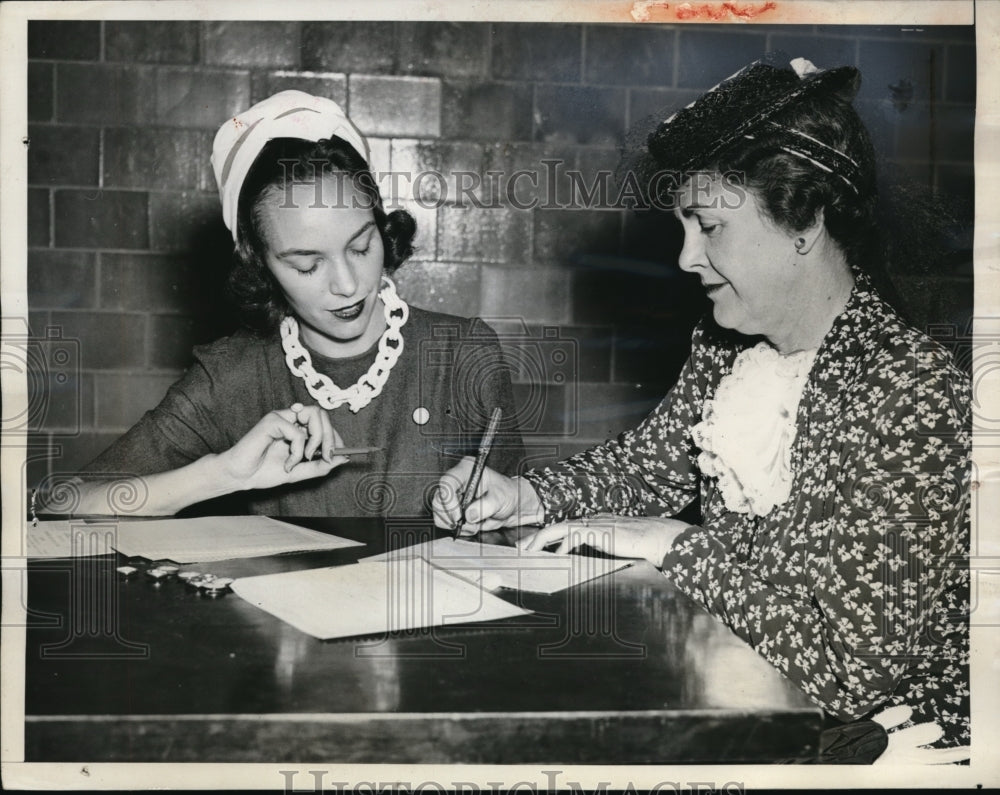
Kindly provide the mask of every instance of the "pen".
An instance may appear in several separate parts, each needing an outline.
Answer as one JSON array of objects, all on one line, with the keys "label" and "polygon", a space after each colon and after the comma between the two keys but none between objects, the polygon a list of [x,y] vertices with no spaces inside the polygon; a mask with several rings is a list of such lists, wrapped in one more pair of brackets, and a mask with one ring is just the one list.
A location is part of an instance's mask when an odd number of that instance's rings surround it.
[{"label": "pen", "polygon": [[491,450],[502,415],[501,407],[495,407],[481,441],[471,475],[460,501],[460,512],[459,519],[454,528],[456,538],[460,529],[465,522],[465,511],[474,498],[484,472],[486,461]]}]

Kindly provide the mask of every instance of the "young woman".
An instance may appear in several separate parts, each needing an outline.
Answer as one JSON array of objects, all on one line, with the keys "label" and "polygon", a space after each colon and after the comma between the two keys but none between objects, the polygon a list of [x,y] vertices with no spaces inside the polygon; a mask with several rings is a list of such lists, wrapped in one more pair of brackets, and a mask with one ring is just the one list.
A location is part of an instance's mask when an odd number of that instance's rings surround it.
[{"label": "young woman", "polygon": [[[676,186],[659,200],[671,203],[685,236],[679,266],[699,276],[712,303],[712,314],[695,329],[690,357],[672,391],[638,428],[556,465],[512,479],[487,471],[479,498],[465,511],[470,531],[532,523],[549,525],[522,542],[532,550],[557,543],[564,552],[584,542],[622,556],[648,558],[674,584],[718,617],[822,707],[836,726],[872,715],[875,736],[845,728],[834,734],[824,761],[868,761],[889,744],[883,760],[945,762],[967,758],[969,735],[968,624],[968,504],[970,437],[969,381],[941,347],[905,324],[874,290],[866,273],[878,260],[874,155],[865,127],[850,104],[861,78],[851,66],[822,72],[799,58],[790,64],[753,63],[659,125],[648,141],[647,183]],[[434,509],[439,525],[457,520],[456,490],[469,479],[467,461],[445,475]],[[701,521],[696,527],[669,517],[700,498]],[[876,724],[898,725],[912,713],[918,725],[886,735]]]},{"label": "young woman", "polygon": [[[492,465],[510,472],[522,455],[509,378],[495,334],[484,323],[409,307],[399,296],[389,275],[410,255],[416,224],[404,210],[387,214],[369,167],[367,142],[335,102],[296,91],[284,91],[224,122],[215,139],[212,158],[226,225],[232,231],[236,254],[229,284],[249,327],[194,351],[194,363],[155,409],[87,467],[87,476],[77,481],[75,511],[85,513],[171,514],[190,505],[232,493],[242,497],[236,509],[278,516],[426,514],[439,474],[476,445],[494,407],[499,406],[505,418],[491,458]],[[124,478],[135,497],[126,509],[113,503]],[[364,455],[337,455],[343,447],[376,448]]]}]

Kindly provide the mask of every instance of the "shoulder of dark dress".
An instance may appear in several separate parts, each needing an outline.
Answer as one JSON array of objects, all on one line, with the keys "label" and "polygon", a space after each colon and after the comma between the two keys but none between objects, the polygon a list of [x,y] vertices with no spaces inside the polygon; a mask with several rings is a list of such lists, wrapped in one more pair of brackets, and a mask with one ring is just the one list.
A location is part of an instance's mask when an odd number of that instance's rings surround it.
[{"label": "shoulder of dark dress", "polygon": [[242,329],[207,344],[195,346],[193,350],[193,360],[200,366],[200,370],[207,374],[216,386],[229,385],[239,388],[250,379],[257,380],[268,367],[268,358],[274,356],[276,349],[280,357],[280,345],[277,332],[267,337],[246,329]]},{"label": "shoulder of dark dress", "polygon": [[194,346],[193,353],[195,359],[203,362],[238,362],[242,357],[262,354],[277,341],[277,334],[262,335],[247,329],[241,329],[231,334],[217,339],[211,342]]},{"label": "shoulder of dark dress", "polygon": [[[498,336],[496,330],[480,317],[465,317],[423,309],[411,305],[408,325],[413,333],[417,334],[420,338],[431,338],[444,340],[451,339],[469,341],[495,342]],[[404,338],[407,333],[404,327]]]}]

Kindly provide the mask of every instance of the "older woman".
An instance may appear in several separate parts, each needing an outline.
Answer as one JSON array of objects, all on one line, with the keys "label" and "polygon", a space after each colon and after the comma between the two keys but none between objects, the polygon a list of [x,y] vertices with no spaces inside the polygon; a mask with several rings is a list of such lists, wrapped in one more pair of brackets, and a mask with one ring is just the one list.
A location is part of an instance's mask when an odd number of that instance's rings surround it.
[{"label": "older woman", "polygon": [[[790,65],[764,61],[750,65],[659,125],[647,143],[657,173],[645,170],[643,183],[661,186],[657,201],[670,203],[685,235],[679,266],[701,278],[713,310],[694,330],[691,355],[673,389],[640,427],[558,464],[511,479],[487,471],[479,497],[466,510],[467,532],[532,523],[551,525],[522,541],[528,548],[593,546],[621,556],[648,558],[678,587],[712,612],[813,699],[838,724],[874,715],[880,724],[900,726],[912,712],[916,726],[890,734],[885,760],[944,762],[966,758],[969,735],[967,520],[970,436],[968,380],[940,347],[904,323],[874,290],[865,272],[878,258],[874,158],[867,132],[850,103],[861,80],[855,68],[821,71],[799,58]],[[455,495],[471,469],[465,460],[445,477],[434,505],[437,523],[447,526],[459,517]],[[835,739],[843,757],[870,758],[887,745],[884,732],[868,723],[881,738],[841,732]],[[700,498],[701,523],[693,526],[669,517]]]},{"label": "older woman", "polygon": [[[507,419],[494,452],[496,467],[509,471],[523,453],[515,425],[511,386],[495,334],[482,323],[407,306],[389,276],[411,252],[416,224],[404,210],[387,214],[368,164],[368,143],[334,101],[285,90],[224,123],[215,138],[212,159],[226,225],[231,230],[237,253],[229,284],[250,328],[194,350],[194,363],[158,406],[86,468],[89,474],[78,486],[80,512],[100,513],[112,511],[109,484],[131,475],[141,496],[131,513],[168,514],[220,495],[241,492],[240,509],[272,515],[424,515],[438,477],[462,451],[474,448],[492,410],[499,405]],[[336,452],[344,446],[374,448],[369,454],[346,457]]]}]

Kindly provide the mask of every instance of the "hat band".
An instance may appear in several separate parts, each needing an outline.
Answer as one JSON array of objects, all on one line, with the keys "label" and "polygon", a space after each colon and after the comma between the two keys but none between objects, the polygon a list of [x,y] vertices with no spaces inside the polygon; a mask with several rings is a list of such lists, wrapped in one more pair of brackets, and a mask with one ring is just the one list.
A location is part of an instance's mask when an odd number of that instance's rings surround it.
[{"label": "hat band", "polygon": [[[785,126],[773,121],[768,121],[769,125],[781,133],[784,140],[778,145],[782,150],[794,156],[807,161],[824,171],[838,177],[846,183],[854,193],[860,195],[858,185],[861,181],[861,171],[857,162],[847,154],[797,129]],[[752,134],[744,137],[752,139]]]}]

